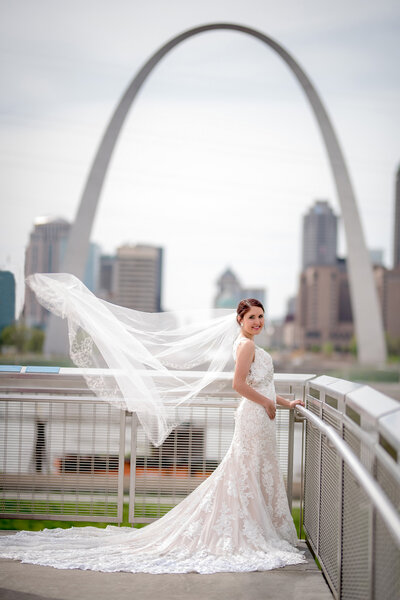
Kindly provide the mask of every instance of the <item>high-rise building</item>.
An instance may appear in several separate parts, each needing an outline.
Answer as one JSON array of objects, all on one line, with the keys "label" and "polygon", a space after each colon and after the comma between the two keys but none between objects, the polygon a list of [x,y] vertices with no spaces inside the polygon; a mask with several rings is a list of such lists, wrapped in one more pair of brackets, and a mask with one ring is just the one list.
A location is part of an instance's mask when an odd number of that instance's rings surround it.
[{"label": "high-rise building", "polygon": [[116,303],[126,307],[147,312],[161,312],[162,274],[163,265],[162,264],[163,252],[162,248],[146,245],[125,245],[118,248],[117,252],[115,268],[115,287]]},{"label": "high-rise building", "polygon": [[[66,242],[70,229],[70,225],[65,219],[52,217],[40,217],[35,219],[33,231],[31,233],[29,243],[26,249],[25,258],[25,276],[38,272],[59,272],[63,255],[65,251]],[[44,327],[47,321],[48,315],[47,311],[38,303],[32,290],[26,285],[25,294],[25,300],[24,313],[25,321],[28,326],[33,326]]]},{"label": "high-rise building", "polygon": [[300,276],[300,282],[296,308],[296,339],[300,347],[310,349],[314,346],[322,347],[326,343],[331,343],[336,349],[344,349],[348,347],[354,334],[354,329],[347,271],[344,259],[338,259],[336,265],[316,266],[311,266],[304,269]]},{"label": "high-rise building", "polygon": [[244,297],[242,294],[242,287],[238,278],[230,268],[227,268],[218,279],[217,282],[218,291],[214,301],[215,308],[236,308],[240,300]]},{"label": "high-rise building", "polygon": [[393,268],[400,267],[400,165],[399,165],[396,176],[395,191],[395,211],[394,234],[394,249]]},{"label": "high-rise building", "polygon": [[[229,308],[236,309],[238,304],[242,299],[249,298],[254,298],[260,301],[266,310],[266,290],[261,288],[246,288],[242,287],[237,277],[231,269],[227,268],[222,274],[217,281],[218,291],[214,301],[214,308]],[[261,346],[266,346],[268,342],[266,329],[257,336],[257,343]]]},{"label": "high-rise building", "polygon": [[214,308],[236,308],[238,304],[242,299],[249,298],[254,298],[260,301],[265,307],[266,299],[266,293],[265,289],[259,288],[246,288],[242,286],[238,278],[230,268],[227,268],[222,274],[217,281],[218,291],[214,301]]},{"label": "high-rise building", "polygon": [[99,279],[100,263],[101,249],[99,245],[93,242],[90,242],[87,260],[85,270],[84,279],[84,283],[89,290],[96,294],[98,291]]},{"label": "high-rise building", "polygon": [[297,296],[289,297],[287,301],[286,314],[282,326],[282,338],[283,346],[287,348],[294,348],[298,346],[296,321],[295,320],[296,310]]},{"label": "high-rise building", "polygon": [[320,347],[327,343],[331,343],[336,348],[347,348],[354,333],[354,329],[346,261],[337,257],[337,218],[327,201],[318,200],[310,209],[303,219],[303,268],[301,273],[294,318],[295,326],[291,335],[295,345],[308,349],[314,346]]},{"label": "high-rise building", "polygon": [[101,255],[100,259],[98,285],[98,296],[105,300],[115,303],[115,291],[116,287],[115,278],[115,273],[116,255]]},{"label": "high-rise building", "polygon": [[[34,226],[25,254],[25,276],[35,273],[52,273],[60,271],[66,250],[71,224],[63,218],[43,216],[35,219]],[[25,291],[25,302],[23,314],[27,325],[43,328],[47,325],[48,313],[38,302],[32,290],[26,286]],[[99,267],[100,247],[94,243],[90,243],[83,282],[93,293],[97,293]]]},{"label": "high-rise building", "polygon": [[0,333],[3,328],[12,324],[15,319],[16,288],[14,275],[9,271],[0,271]]},{"label": "high-rise building", "polygon": [[304,269],[310,266],[329,265],[336,265],[337,241],[337,218],[327,201],[321,200],[317,200],[304,217],[303,220],[303,252],[302,267]]},{"label": "high-rise building", "polygon": [[400,339],[400,264],[394,269],[390,270],[381,265],[374,268],[374,275],[381,307],[385,332],[393,339]]}]

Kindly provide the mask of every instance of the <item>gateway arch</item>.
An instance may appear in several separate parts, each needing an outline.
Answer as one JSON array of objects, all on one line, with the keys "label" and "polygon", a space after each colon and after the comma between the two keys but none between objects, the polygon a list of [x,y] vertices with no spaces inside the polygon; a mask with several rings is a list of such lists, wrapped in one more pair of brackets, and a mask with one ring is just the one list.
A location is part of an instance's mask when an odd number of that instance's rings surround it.
[{"label": "gateway arch", "polygon": [[[177,45],[196,35],[215,30],[228,30],[237,31],[254,37],[273,49],[283,60],[296,78],[309,102],[319,127],[325,145],[336,188],[344,223],[348,255],[348,266],[350,289],[357,341],[359,361],[364,364],[384,363],[386,356],[386,350],[382,320],[378,298],[355,197],[348,170],[335,132],[326,110],[311,81],[296,61],[280,44],[257,30],[237,24],[223,23],[214,23],[193,28],[178,35],[161,47],[144,65],[134,78],[121,98],[103,135],[88,176],[74,223],[71,229],[62,270],[73,274],[82,279],[85,261],[81,258],[87,256],[91,231],[105,177],[115,145],[130,108],[147,77],[162,58]],[[45,350],[49,352],[66,353],[66,336],[61,335],[62,321],[51,316],[48,329]]]}]

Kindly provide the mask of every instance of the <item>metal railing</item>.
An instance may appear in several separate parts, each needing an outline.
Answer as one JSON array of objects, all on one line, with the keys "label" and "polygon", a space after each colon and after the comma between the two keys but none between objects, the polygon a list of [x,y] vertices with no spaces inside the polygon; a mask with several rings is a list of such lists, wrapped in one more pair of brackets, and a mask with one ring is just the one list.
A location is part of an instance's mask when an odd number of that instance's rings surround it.
[{"label": "metal railing", "polygon": [[[400,410],[399,404],[364,386],[359,386],[338,380],[325,381],[320,377],[306,385],[306,397],[307,409],[299,407],[297,411],[305,421],[305,438],[304,527],[308,542],[319,561],[335,598],[357,600],[373,599],[380,600],[389,600],[400,597],[400,466],[393,459],[392,453],[385,450],[379,442],[375,427],[371,427],[371,412],[368,408],[368,397],[373,399],[373,412],[382,411],[394,415]],[[354,404],[354,394],[363,398],[358,413]],[[339,390],[347,383],[353,389],[347,393]]]},{"label": "metal railing", "polygon": [[[0,517],[91,521],[120,523],[124,520],[133,524],[148,523],[158,518],[179,502],[211,474],[221,461],[231,443],[234,427],[234,413],[240,397],[231,388],[230,374],[222,374],[215,391],[209,389],[188,406],[180,408],[182,424],[174,430],[160,448],[154,448],[146,438],[135,416],[124,412],[99,399],[89,390],[79,369],[58,369],[56,373],[21,368],[15,372],[0,372],[0,468],[1,474]],[[277,412],[277,444],[279,463],[286,485],[290,507],[292,503],[294,435],[294,412],[282,409]],[[276,384],[278,391],[289,398],[303,397],[305,383],[310,376],[276,376]],[[130,508],[124,517],[124,504]]]},{"label": "metal railing", "polygon": [[71,395],[68,400],[39,393],[12,394],[7,398],[2,397],[0,401],[0,459],[1,481],[0,514],[12,518],[39,518],[64,520],[121,522],[123,517],[123,482],[124,462],[125,412],[115,409],[101,401]]},{"label": "metal railing", "polygon": [[[160,448],[153,447],[147,440],[135,416],[112,407],[89,392],[79,369],[59,369],[58,373],[29,373],[23,368],[17,373],[0,373],[0,465],[2,485],[0,504],[0,517],[7,517],[97,521],[139,524],[147,523],[162,516],[212,473],[222,459],[231,441],[238,396],[232,391],[229,374],[222,375],[216,391],[209,390],[183,409],[187,413],[181,426],[175,429]],[[400,438],[399,433],[400,405],[368,387],[324,376],[278,374],[274,376],[277,392],[289,398],[305,398],[307,407],[291,411],[279,409],[276,415],[278,456],[291,507],[294,488],[300,498],[300,526],[304,528],[308,543],[318,559],[335,598],[390,600],[400,597]],[[129,510],[124,516],[124,504]]]}]

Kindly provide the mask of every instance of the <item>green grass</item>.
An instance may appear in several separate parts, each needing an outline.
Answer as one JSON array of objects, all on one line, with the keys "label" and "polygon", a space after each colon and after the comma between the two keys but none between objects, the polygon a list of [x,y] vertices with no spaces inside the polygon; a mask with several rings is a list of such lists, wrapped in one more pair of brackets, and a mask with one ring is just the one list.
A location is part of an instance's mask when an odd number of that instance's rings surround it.
[{"label": "green grass", "polygon": [[[293,520],[296,528],[298,539],[300,536],[300,509],[299,507],[292,508],[292,514]],[[305,539],[304,528],[302,531],[302,538],[300,539]]]},{"label": "green grass", "polygon": [[[80,512],[83,516],[87,514],[89,509],[89,503],[86,508],[81,502],[77,505],[70,502],[64,502],[63,505],[59,502],[31,501],[19,501],[17,505],[17,500],[6,500],[0,503],[0,512],[22,512],[26,513],[39,512],[45,512],[53,514],[55,516],[64,512],[73,512],[76,514]],[[38,531],[47,528],[62,528],[90,526],[102,528],[106,527],[111,524],[106,522],[80,521],[70,521],[51,519],[32,519],[2,518],[0,521],[0,529],[7,530],[23,530]],[[135,517],[156,517],[163,514],[173,507],[170,505],[166,505],[146,504],[145,506],[137,504],[135,507]],[[92,508],[93,512],[100,516],[105,513],[105,508],[104,503],[93,503]],[[129,508],[128,504],[124,504],[123,509],[123,520],[121,524],[124,526],[131,526],[128,520],[129,514]],[[139,528],[144,526],[144,524],[138,524],[134,526]]]},{"label": "green grass", "polygon": [[[52,520],[46,519],[32,519],[2,518],[0,521],[0,529],[5,530],[22,530],[39,531],[46,528],[61,528],[92,526],[103,528],[110,524],[105,522]],[[62,506],[60,502],[28,501],[4,500],[0,504],[0,512],[21,512],[22,510],[26,513],[45,511],[54,514],[61,513],[62,507],[64,511],[76,511],[81,509],[82,515],[86,514],[81,503],[77,507],[75,503],[65,502]],[[163,514],[173,507],[170,505],[166,505],[146,504],[145,506],[136,504],[135,509],[135,517],[156,517]],[[292,513],[298,536],[299,536],[299,528],[300,508],[293,508]],[[123,526],[130,526],[128,519],[129,513],[129,507],[127,503],[123,505]],[[93,503],[93,512],[104,513],[104,503]],[[134,526],[139,528],[145,526],[144,524],[138,524]]]}]

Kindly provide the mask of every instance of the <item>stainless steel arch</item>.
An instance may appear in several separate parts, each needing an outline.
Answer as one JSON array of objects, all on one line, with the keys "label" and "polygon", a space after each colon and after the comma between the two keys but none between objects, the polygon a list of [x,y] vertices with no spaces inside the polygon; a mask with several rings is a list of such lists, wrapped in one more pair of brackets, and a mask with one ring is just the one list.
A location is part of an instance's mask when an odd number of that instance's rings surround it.
[{"label": "stainless steel arch", "polygon": [[[311,81],[296,61],[280,44],[257,30],[237,24],[223,23],[213,23],[188,30],[175,37],[159,49],[144,65],[131,82],[121,99],[105,131],[88,176],[74,224],[71,230],[62,270],[83,278],[84,264],[82,258],[87,256],[90,233],[108,166],[118,137],[130,108],[147,77],[162,58],[172,49],[185,40],[201,33],[214,30],[232,30],[247,34],[258,39],[277,52],[296,77],[312,108],[325,144],[343,216],[348,253],[348,265],[351,297],[358,345],[358,355],[360,363],[369,364],[383,363],[386,358],[386,351],[382,320],[378,299],[355,197],[347,167],[337,137],[325,108]],[[60,321],[52,317],[49,324],[46,343],[46,352],[65,352],[65,343],[60,332]]]}]

